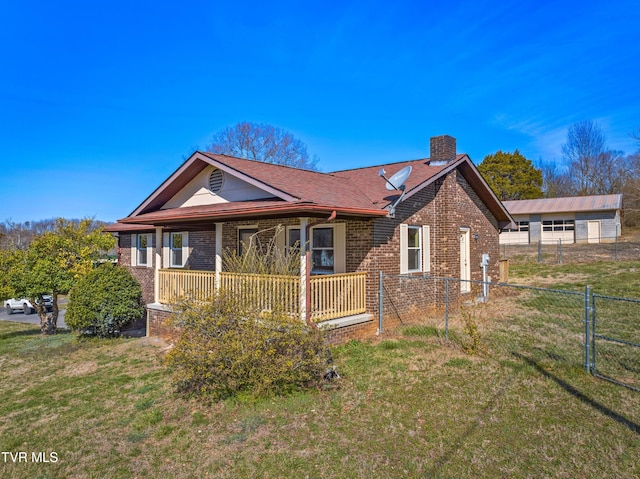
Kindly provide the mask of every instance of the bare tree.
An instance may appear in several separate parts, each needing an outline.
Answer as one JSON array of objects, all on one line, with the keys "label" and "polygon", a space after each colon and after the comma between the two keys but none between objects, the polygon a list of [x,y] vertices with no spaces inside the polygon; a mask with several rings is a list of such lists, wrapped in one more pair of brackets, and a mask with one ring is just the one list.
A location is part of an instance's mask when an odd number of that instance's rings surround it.
[{"label": "bare tree", "polygon": [[597,164],[599,156],[605,151],[606,139],[604,132],[597,124],[589,120],[585,120],[576,123],[568,128],[567,143],[562,148],[563,156],[567,160],[569,168],[571,172],[572,186],[572,193],[578,195],[586,195],[595,194],[597,169]]},{"label": "bare tree", "polygon": [[634,132],[630,133],[630,136],[636,140],[639,144],[640,146],[640,127],[638,127],[638,129]]},{"label": "bare tree", "polygon": [[207,147],[207,151],[218,154],[223,154],[297,168],[316,170],[317,158],[310,159],[306,145],[290,133],[280,128],[271,125],[248,122],[242,122],[232,127],[228,127],[214,134],[212,141]]},{"label": "bare tree", "polygon": [[627,226],[636,226],[640,225],[640,151],[626,158],[626,163],[628,167],[628,174],[626,178],[625,184],[622,190],[624,202],[624,224]]},{"label": "bare tree", "polygon": [[540,169],[542,173],[543,182],[542,187],[543,192],[546,198],[553,198],[569,196],[571,195],[571,179],[567,172],[561,170],[555,162],[549,162],[547,163],[542,163]]}]

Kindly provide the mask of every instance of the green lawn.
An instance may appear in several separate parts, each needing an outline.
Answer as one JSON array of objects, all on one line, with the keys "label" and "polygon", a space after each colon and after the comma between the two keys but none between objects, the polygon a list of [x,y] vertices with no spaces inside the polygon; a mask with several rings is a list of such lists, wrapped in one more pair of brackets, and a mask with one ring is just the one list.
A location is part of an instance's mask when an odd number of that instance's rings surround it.
[{"label": "green lawn", "polygon": [[[332,351],[341,379],[324,390],[250,404],[227,402],[212,404],[175,396],[162,360],[163,347],[146,339],[78,342],[70,333],[42,338],[36,326],[0,321],[0,452],[27,452],[29,461],[13,463],[6,453],[0,464],[0,478],[208,477],[235,478],[253,477],[368,478],[525,478],[640,477],[640,394],[595,378],[575,367],[546,358],[555,336],[541,333],[541,324],[553,325],[548,312],[558,307],[527,296],[527,310],[538,313],[503,317],[495,322],[511,329],[483,327],[484,353],[470,356],[454,343],[449,343],[430,328],[413,328],[408,335],[371,344],[353,342]],[[518,282],[535,275],[545,287],[569,286],[571,281],[609,287],[608,294],[625,290],[618,278],[634,283],[637,264],[603,263],[598,268],[592,265],[557,267],[526,266],[526,271],[511,270]],[[31,453],[56,452],[57,462],[33,463]]]}]

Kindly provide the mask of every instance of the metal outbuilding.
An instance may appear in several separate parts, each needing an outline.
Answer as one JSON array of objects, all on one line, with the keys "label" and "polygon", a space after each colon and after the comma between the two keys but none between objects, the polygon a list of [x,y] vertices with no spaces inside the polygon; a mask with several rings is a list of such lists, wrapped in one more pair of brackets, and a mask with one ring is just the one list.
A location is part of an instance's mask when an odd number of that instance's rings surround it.
[{"label": "metal outbuilding", "polygon": [[594,243],[615,242],[621,232],[621,220],[623,207],[622,194],[587,196],[508,201],[503,201],[504,205],[514,219],[515,223],[502,230],[500,237],[500,244],[524,244],[541,242],[546,243]]}]

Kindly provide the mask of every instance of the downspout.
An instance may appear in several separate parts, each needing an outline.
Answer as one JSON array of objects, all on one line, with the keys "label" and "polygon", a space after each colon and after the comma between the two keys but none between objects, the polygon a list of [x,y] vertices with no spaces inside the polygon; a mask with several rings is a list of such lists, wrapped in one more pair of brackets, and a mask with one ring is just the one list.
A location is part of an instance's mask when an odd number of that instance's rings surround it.
[{"label": "downspout", "polygon": [[310,314],[311,302],[311,289],[310,285],[311,271],[310,233],[311,227],[334,220],[338,213],[334,210],[326,220],[320,220],[306,225],[305,232],[306,241],[305,244],[305,258],[306,268],[305,275],[306,279],[305,284],[306,291],[305,292],[306,307],[305,316],[305,323],[311,328],[317,330],[318,328],[316,324],[310,320],[311,312]]}]

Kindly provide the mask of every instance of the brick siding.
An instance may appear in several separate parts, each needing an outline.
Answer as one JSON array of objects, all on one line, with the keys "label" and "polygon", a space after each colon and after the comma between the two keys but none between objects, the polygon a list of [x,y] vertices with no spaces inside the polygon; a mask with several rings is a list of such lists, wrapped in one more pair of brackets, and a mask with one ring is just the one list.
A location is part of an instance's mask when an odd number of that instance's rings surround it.
[{"label": "brick siding", "polygon": [[118,257],[118,264],[128,268],[132,275],[140,284],[142,291],[142,301],[146,304],[154,302],[154,274],[153,263],[155,260],[155,234],[152,235],[152,239],[151,258],[149,258],[149,266],[132,266],[132,246],[135,235],[131,234],[119,234]]},{"label": "brick siding", "polygon": [[[460,274],[460,228],[470,228],[470,271],[472,280],[482,280],[481,258],[483,253],[488,253],[490,257],[488,273],[495,281],[499,278],[499,247],[497,221],[463,177],[455,170],[405,200],[397,206],[395,218],[390,218],[335,220],[346,223],[346,271],[363,271],[367,273],[367,285],[366,298],[367,312],[377,318],[378,309],[379,270],[391,275],[400,275],[400,235],[398,226],[402,223],[417,226],[430,225],[430,260],[432,276],[458,278]],[[238,226],[257,227],[261,242],[268,242],[273,236],[278,225],[298,227],[301,221],[297,218],[252,220],[223,223],[222,248],[235,251],[238,245]],[[193,269],[213,271],[215,267],[215,232],[211,231],[189,232],[189,258],[187,264]],[[327,341],[333,344],[374,336],[377,329],[377,321],[331,330]],[[143,288],[143,300],[147,303],[153,302],[153,268],[128,266]],[[149,335],[172,336],[162,324],[161,317],[167,313],[149,310]],[[443,292],[435,290],[429,294],[422,294],[420,302],[413,298],[412,304],[418,309],[427,310],[434,307]],[[131,235],[122,234],[120,238],[120,262],[125,265],[131,265]],[[454,301],[460,292],[459,288],[453,288],[450,298]],[[153,234],[153,250],[155,254],[155,234]]]}]

